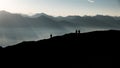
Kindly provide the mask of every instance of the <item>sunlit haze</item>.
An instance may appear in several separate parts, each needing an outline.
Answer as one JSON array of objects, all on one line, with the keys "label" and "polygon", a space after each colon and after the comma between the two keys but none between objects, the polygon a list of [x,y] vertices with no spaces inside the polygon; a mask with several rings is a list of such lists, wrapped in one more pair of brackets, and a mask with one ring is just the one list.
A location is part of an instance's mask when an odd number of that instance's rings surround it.
[{"label": "sunlit haze", "polygon": [[0,0],[0,10],[4,10],[15,13],[22,13],[31,15],[31,14],[44,12],[45,13],[52,15],[59,16],[74,15],[93,15],[100,14],[105,15],[120,16],[120,1],[118,0]]}]

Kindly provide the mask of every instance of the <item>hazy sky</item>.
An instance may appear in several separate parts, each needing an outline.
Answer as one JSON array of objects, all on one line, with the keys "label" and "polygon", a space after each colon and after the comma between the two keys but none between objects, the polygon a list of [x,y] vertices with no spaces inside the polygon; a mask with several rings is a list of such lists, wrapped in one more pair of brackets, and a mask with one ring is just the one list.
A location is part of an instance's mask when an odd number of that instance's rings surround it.
[{"label": "hazy sky", "polygon": [[59,16],[74,15],[92,15],[101,14],[105,15],[120,16],[120,0],[0,0],[0,10],[4,10],[15,13],[19,13],[30,14],[30,15],[35,13],[39,13],[43,12],[48,14],[57,16],[61,15]]}]

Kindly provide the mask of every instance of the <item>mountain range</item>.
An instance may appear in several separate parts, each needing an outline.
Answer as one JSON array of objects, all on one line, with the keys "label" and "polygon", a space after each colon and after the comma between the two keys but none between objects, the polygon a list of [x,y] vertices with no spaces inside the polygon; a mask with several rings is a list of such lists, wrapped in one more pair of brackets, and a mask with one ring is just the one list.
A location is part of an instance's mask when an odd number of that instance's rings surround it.
[{"label": "mountain range", "polygon": [[78,16],[70,16],[64,17],[60,16],[56,17],[51,16],[44,13],[38,13],[32,16],[22,16],[22,14],[15,14],[5,11],[0,11],[0,27],[18,27],[16,28],[21,27],[23,27],[28,28],[29,26],[37,28],[37,27],[42,28],[42,27],[45,28],[59,29],[76,28],[81,28],[79,27],[83,28],[81,27],[90,28],[88,27],[92,28],[111,29],[119,29],[120,27],[120,17],[105,16],[101,15],[91,16],[82,16],[84,17]]},{"label": "mountain range", "polygon": [[49,15],[48,15],[44,13],[38,13],[34,15],[30,16],[25,15],[21,14],[12,13],[5,11],[0,11],[0,46],[3,46],[16,44],[23,41],[29,41],[43,39],[48,38],[50,34],[53,34],[54,36],[61,35],[67,33],[73,32],[77,29],[82,31],[80,32],[86,32],[100,30],[110,30],[108,29],[116,30],[120,30],[120,17],[105,16],[101,15],[91,16],[68,16],[64,17],[60,16],[56,17]]}]

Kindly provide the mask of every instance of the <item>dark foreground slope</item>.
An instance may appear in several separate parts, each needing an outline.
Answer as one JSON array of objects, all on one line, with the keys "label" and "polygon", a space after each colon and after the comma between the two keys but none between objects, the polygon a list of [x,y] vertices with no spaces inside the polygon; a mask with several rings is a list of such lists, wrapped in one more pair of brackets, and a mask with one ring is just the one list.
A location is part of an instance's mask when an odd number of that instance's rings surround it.
[{"label": "dark foreground slope", "polygon": [[59,49],[63,48],[62,49],[66,48],[70,48],[75,49],[73,48],[77,49],[75,48],[81,49],[85,49],[85,51],[88,47],[88,51],[90,49],[98,49],[102,48],[103,49],[107,48],[107,49],[111,50],[111,48],[113,48],[120,44],[119,42],[120,36],[120,31],[108,30],[110,31],[98,31],[86,33],[74,33],[66,34],[62,36],[58,36],[48,39],[46,39],[38,41],[23,42],[21,43],[13,46],[5,47],[8,48],[33,48],[48,49]]},{"label": "dark foreground slope", "polygon": [[[35,62],[38,62],[38,66],[41,67],[43,67],[42,66],[46,68],[46,67],[59,68],[94,68],[112,68],[112,55],[113,57],[115,53],[118,53],[117,49],[118,50],[119,50],[118,47],[120,45],[119,41],[120,37],[120,31],[115,31],[112,30],[108,31],[98,31],[86,33],[74,33],[68,34],[61,36],[59,36],[48,39],[41,40],[39,41],[23,42],[19,44],[12,46],[10,46],[3,49],[8,49],[12,48],[13,49],[18,49],[14,51],[19,51],[17,50],[21,51],[14,54],[16,58],[16,55],[21,57],[21,53],[25,59],[26,60],[36,64]],[[25,52],[24,50],[25,48]],[[24,52],[24,56],[23,54]]]}]

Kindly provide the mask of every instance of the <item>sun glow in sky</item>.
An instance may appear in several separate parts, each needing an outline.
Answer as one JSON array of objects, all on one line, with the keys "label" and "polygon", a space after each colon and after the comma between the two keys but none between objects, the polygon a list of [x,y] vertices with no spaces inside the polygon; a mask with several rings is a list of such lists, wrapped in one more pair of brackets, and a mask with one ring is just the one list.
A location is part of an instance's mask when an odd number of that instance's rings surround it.
[{"label": "sun glow in sky", "polygon": [[13,2],[9,0],[10,1],[4,0],[0,0],[0,9],[5,9],[11,7],[9,6],[13,4],[10,4]]},{"label": "sun glow in sky", "polygon": [[30,15],[35,13],[39,13],[43,12],[48,14],[57,16],[61,15],[59,16],[75,15],[82,15],[80,16],[87,15],[93,15],[100,14],[105,15],[120,16],[120,0],[0,0],[0,10],[4,10],[15,13],[19,13],[30,14]]}]

